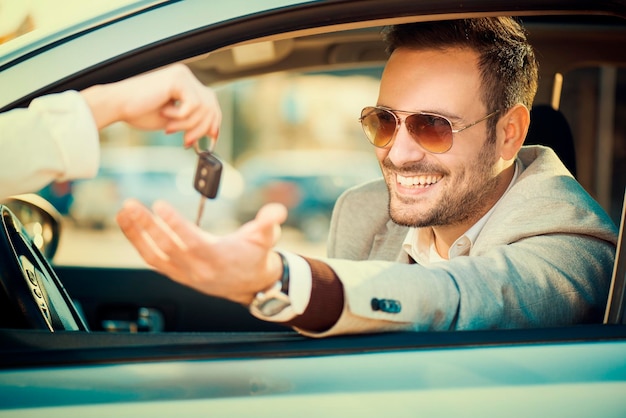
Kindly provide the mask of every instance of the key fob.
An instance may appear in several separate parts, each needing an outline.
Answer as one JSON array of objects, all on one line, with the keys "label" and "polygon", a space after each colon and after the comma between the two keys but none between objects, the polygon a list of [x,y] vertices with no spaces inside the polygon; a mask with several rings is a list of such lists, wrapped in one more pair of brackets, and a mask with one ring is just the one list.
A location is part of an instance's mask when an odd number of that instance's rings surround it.
[{"label": "key fob", "polygon": [[219,188],[222,170],[223,165],[220,160],[209,151],[203,151],[198,153],[198,162],[194,182],[194,188],[203,196],[207,198],[215,198]]}]

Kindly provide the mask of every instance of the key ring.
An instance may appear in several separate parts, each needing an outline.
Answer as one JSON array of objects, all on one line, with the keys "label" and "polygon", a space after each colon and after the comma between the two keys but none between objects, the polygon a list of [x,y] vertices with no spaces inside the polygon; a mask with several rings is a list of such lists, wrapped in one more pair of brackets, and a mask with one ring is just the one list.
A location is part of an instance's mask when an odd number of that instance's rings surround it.
[{"label": "key ring", "polygon": [[[208,152],[213,153],[216,143],[216,139],[214,138],[210,138]],[[202,151],[199,144],[200,140],[199,140],[195,142],[194,143],[194,148],[195,152],[199,155],[206,151]]]}]

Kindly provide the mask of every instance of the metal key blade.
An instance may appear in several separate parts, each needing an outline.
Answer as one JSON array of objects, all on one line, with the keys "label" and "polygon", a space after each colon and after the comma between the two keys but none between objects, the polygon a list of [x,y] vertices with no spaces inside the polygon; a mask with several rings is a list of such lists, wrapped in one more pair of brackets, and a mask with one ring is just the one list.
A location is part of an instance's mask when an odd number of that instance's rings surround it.
[{"label": "metal key blade", "polygon": [[206,197],[202,196],[200,200],[199,207],[196,220],[196,225],[199,226],[200,226],[201,219],[204,211],[205,203],[207,199]]}]

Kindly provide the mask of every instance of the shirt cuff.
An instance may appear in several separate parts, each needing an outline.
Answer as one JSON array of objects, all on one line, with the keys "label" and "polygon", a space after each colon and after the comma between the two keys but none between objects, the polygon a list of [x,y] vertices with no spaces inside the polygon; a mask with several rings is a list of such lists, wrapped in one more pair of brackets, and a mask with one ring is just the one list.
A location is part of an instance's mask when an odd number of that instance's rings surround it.
[{"label": "shirt cuff", "polygon": [[302,257],[296,254],[283,251],[279,251],[287,260],[290,272],[289,287],[288,293],[294,314],[301,315],[305,311],[308,306],[311,294],[312,280],[312,274],[311,269],[307,261]]},{"label": "shirt cuff", "polygon": [[255,317],[271,322],[284,322],[289,321],[302,314],[308,306],[311,294],[312,280],[312,274],[311,269],[307,261],[302,257],[294,253],[283,251],[278,251],[287,259],[290,274],[288,294],[291,305],[275,315],[269,316],[264,315],[257,310],[251,311]]}]

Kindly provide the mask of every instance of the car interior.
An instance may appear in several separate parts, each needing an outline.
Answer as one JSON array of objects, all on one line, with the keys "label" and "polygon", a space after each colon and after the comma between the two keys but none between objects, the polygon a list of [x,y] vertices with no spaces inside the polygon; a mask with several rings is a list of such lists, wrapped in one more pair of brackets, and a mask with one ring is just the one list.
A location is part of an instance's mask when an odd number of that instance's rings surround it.
[{"label": "car interior", "polygon": [[[310,340],[280,325],[260,321],[251,316],[245,307],[201,294],[177,284],[147,268],[123,267],[95,267],[49,263],[9,211],[3,210],[2,224],[9,242],[4,242],[2,258],[20,257],[32,266],[32,274],[45,276],[52,320],[46,322],[39,313],[40,307],[32,304],[31,287],[26,287],[18,294],[4,286],[0,294],[0,366],[37,365],[118,360],[180,358],[219,358],[251,355],[322,355],[331,353],[382,350],[425,349],[431,347],[485,344],[491,345],[551,341],[624,338],[626,331],[624,315],[626,264],[624,237],[624,192],[626,188],[625,155],[618,155],[611,162],[614,171],[598,173],[595,168],[605,156],[597,148],[596,131],[587,127],[597,125],[608,100],[593,87],[588,95],[564,93],[577,90],[569,84],[569,76],[582,68],[604,77],[605,72],[617,71],[613,83],[617,98],[612,103],[617,120],[626,113],[625,89],[626,85],[626,21],[618,17],[575,15],[535,16],[520,16],[539,58],[541,77],[526,143],[552,147],[580,183],[606,207],[620,229],[620,244],[605,323],[551,329],[428,333],[402,333],[337,337],[327,340]],[[242,41],[227,28],[195,33],[171,39],[156,48],[147,48],[59,82],[46,92],[51,92],[119,79],[177,61],[184,62],[202,82],[219,90],[237,81],[254,79],[265,74],[379,74],[387,56],[379,35],[384,25],[420,19],[407,13],[406,17],[379,19],[363,23],[346,23],[328,27],[307,27],[307,16],[300,25],[277,21],[290,29],[279,35],[250,19],[249,33],[258,35],[254,41]],[[8,207],[15,213],[26,206],[34,213],[49,217],[53,226],[56,218],[53,210],[33,207],[33,202],[11,202]],[[611,141],[610,149],[626,149],[626,137],[618,132]],[[21,272],[5,270],[1,272],[3,281],[10,277],[22,279]],[[586,101],[586,107],[581,110],[580,101]],[[588,76],[586,72],[571,78]]]}]

